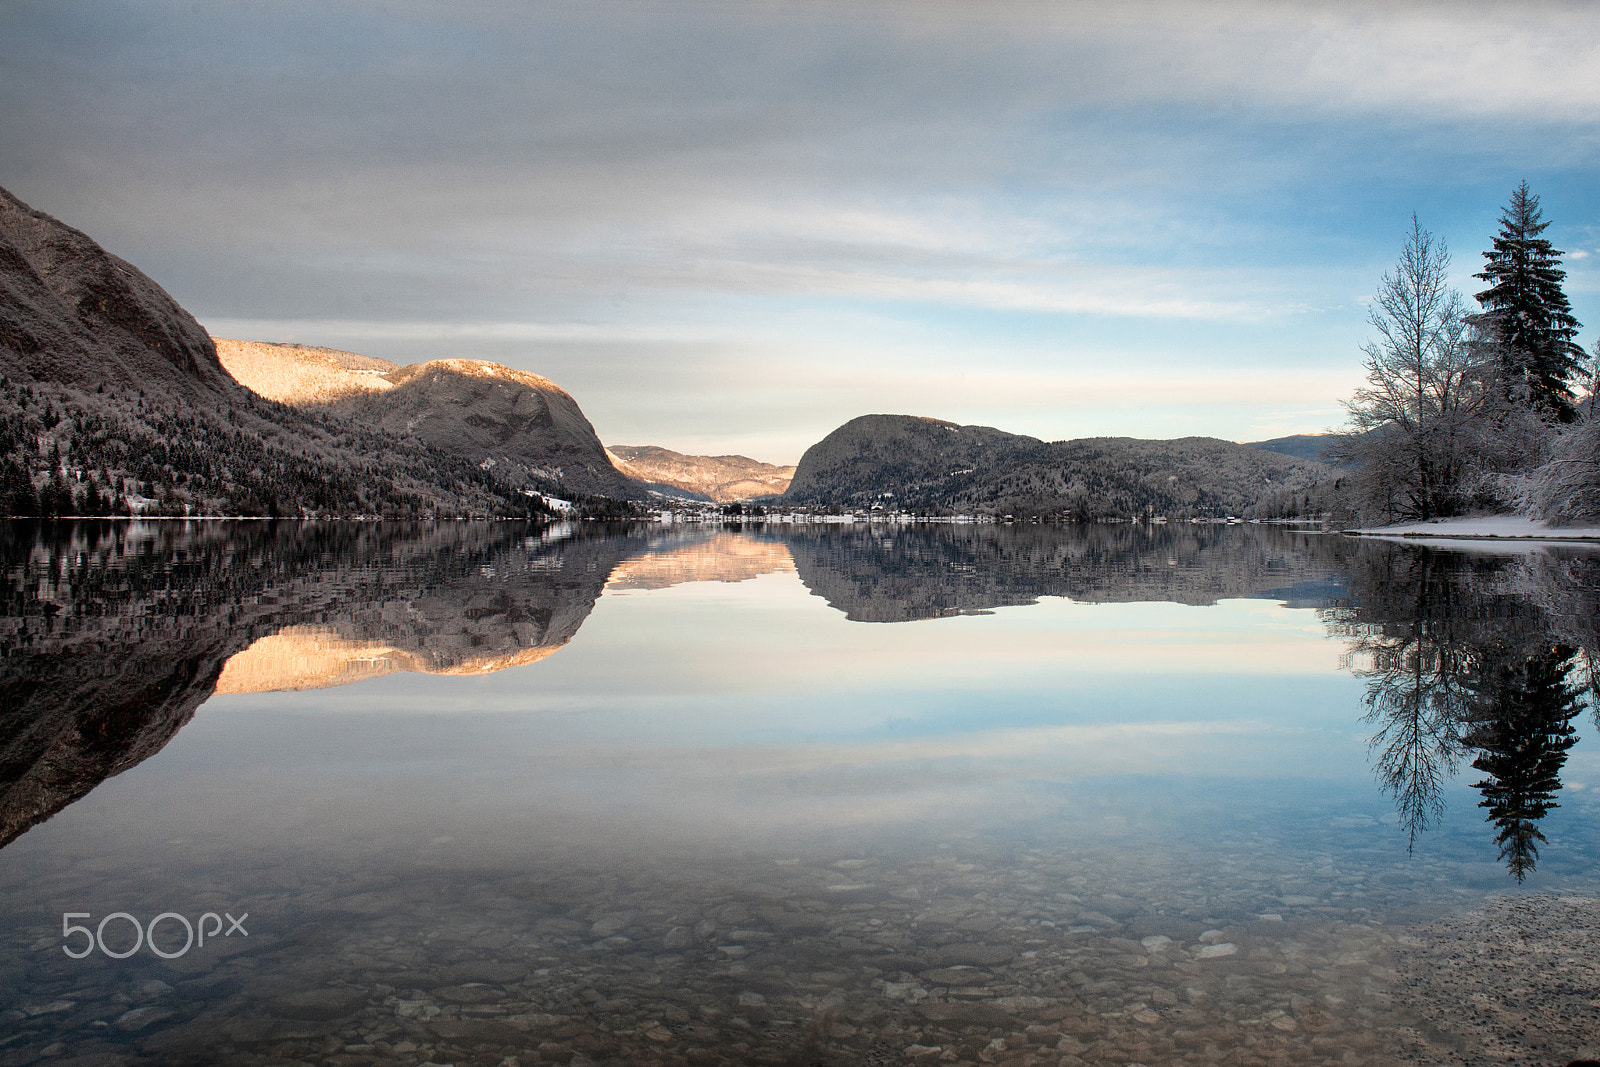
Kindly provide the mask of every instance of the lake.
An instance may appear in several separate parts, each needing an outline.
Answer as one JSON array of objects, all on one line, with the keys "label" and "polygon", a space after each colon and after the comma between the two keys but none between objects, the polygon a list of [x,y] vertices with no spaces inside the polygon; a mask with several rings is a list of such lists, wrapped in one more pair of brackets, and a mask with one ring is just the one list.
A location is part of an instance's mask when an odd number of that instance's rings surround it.
[{"label": "lake", "polygon": [[1600,759],[1590,695],[1600,636],[1600,553],[1595,546],[1425,546],[1244,525],[574,525],[171,522],[0,527],[0,1064],[947,1064],[1392,1063],[1439,1024],[1416,1013],[1398,980],[1418,926],[1503,895],[1600,893]]}]

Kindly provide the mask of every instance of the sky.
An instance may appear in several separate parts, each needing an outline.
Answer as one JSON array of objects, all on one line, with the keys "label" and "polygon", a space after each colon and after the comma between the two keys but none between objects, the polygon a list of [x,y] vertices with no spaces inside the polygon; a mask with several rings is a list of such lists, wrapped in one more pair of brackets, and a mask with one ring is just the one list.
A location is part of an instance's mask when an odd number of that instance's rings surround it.
[{"label": "sky", "polygon": [[1504,202],[1522,179],[1540,196],[1587,349],[1600,337],[1600,17],[1592,4],[1221,3],[836,0],[555,0],[491,3],[0,0],[0,185],[141,267],[217,336],[323,345],[407,363],[441,356],[489,359],[549,377],[575,396],[605,442],[789,462],[845,420],[874,411],[925,415],[1055,439],[1110,435],[1254,440],[1335,428],[1360,381],[1368,299],[1395,261],[1413,212],[1452,249],[1457,287],[1470,296]]}]

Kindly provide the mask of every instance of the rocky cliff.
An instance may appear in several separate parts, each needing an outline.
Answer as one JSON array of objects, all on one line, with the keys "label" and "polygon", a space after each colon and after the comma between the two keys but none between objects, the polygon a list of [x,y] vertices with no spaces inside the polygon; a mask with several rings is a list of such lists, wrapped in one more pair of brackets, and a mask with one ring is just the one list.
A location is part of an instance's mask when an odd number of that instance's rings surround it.
[{"label": "rocky cliff", "polygon": [[324,407],[340,399],[392,389],[394,383],[385,376],[399,369],[393,362],[334,349],[302,345],[255,342],[213,337],[220,363],[236,381],[260,396],[295,407]]},{"label": "rocky cliff", "polygon": [[393,389],[349,397],[333,405],[333,410],[398,436],[416,439],[448,453],[490,464],[519,481],[530,476],[558,481],[564,491],[626,498],[640,495],[639,490],[611,464],[595,431],[572,397],[553,382],[538,376],[478,360],[442,359],[400,368],[385,377],[395,384]]}]

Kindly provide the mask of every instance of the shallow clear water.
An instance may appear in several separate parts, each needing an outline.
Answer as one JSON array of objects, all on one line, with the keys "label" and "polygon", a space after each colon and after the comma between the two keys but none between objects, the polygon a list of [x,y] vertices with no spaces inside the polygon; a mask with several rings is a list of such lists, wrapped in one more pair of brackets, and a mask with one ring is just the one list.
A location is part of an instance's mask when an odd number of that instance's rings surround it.
[{"label": "shallow clear water", "polygon": [[[1478,555],[1246,527],[802,527],[537,531],[504,524],[404,528],[172,525],[9,531],[5,552],[5,700],[0,871],[0,1062],[415,1063],[1390,1063],[1402,1028],[1428,1026],[1391,987],[1407,926],[1505,892],[1595,892],[1600,748],[1579,696],[1595,627],[1598,555],[1576,547]],[[110,914],[249,917],[169,960],[136,943],[129,920],[112,919],[85,957],[62,921],[93,926]],[[1502,855],[1501,824],[1485,821],[1485,780],[1522,798],[1521,848]],[[182,920],[167,918],[153,936],[169,955],[184,945]]]}]

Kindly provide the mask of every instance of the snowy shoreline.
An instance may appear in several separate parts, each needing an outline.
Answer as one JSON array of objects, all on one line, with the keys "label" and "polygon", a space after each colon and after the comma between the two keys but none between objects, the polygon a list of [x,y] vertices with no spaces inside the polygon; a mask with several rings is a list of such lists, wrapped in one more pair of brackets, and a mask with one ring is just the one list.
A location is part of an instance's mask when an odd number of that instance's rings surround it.
[{"label": "snowy shoreline", "polygon": [[1517,515],[1487,515],[1433,520],[1422,522],[1402,523],[1382,527],[1341,530],[1344,534],[1382,538],[1476,540],[1508,540],[1554,542],[1585,542],[1600,541],[1600,526],[1551,527],[1540,521]]}]

